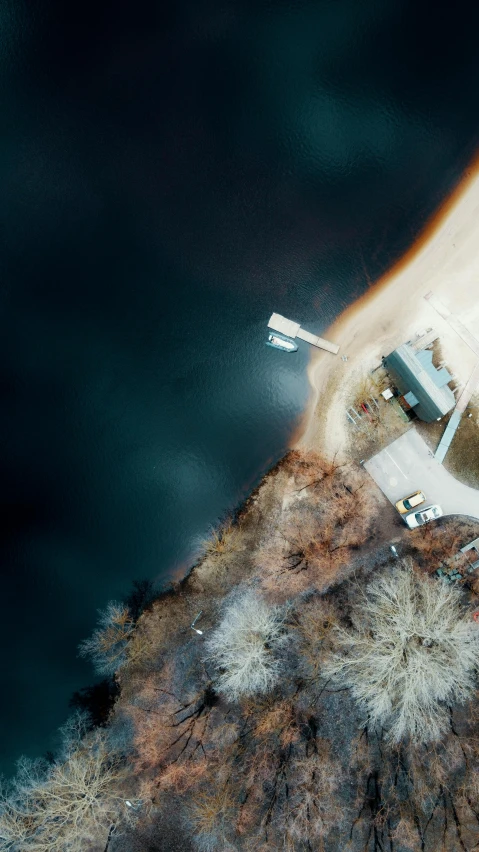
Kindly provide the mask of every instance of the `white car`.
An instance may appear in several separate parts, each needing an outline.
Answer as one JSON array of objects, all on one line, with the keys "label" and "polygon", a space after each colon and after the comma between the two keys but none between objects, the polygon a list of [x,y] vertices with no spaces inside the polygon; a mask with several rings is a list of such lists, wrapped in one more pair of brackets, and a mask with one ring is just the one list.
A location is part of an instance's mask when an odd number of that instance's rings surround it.
[{"label": "white car", "polygon": [[443,514],[442,508],[438,505],[432,505],[418,512],[413,512],[408,515],[404,519],[409,528],[415,528],[434,520],[440,518]]}]

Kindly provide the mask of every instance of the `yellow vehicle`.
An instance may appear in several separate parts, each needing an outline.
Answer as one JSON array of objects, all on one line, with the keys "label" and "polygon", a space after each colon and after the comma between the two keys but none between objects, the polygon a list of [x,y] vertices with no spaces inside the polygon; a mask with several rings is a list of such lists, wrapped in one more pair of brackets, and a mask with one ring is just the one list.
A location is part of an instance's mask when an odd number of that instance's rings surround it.
[{"label": "yellow vehicle", "polygon": [[425,496],[422,491],[418,491],[406,498],[404,498],[396,503],[396,507],[400,514],[404,514],[415,508],[421,504],[425,501]]}]

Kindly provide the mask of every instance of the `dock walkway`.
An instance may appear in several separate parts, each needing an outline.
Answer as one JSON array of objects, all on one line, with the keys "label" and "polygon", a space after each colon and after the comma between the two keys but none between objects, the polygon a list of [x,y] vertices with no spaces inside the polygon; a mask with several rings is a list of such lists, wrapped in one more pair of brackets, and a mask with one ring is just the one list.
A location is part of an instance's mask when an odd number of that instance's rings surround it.
[{"label": "dock walkway", "polygon": [[300,324],[286,318],[276,313],[273,313],[268,323],[269,328],[291,338],[299,338],[310,344],[333,354],[337,354],[339,350],[339,346],[320,337],[312,334],[301,328]]}]

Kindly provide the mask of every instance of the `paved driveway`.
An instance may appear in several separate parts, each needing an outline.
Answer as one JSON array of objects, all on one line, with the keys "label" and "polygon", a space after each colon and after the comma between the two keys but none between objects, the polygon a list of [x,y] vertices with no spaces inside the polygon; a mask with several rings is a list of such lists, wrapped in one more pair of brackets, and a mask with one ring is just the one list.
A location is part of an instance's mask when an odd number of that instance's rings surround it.
[{"label": "paved driveway", "polygon": [[364,466],[389,500],[394,503],[418,490],[423,490],[427,501],[421,508],[431,504],[439,504],[446,515],[462,514],[479,520],[479,491],[459,482],[435,459],[427,445],[413,427],[386,448],[366,462]]}]

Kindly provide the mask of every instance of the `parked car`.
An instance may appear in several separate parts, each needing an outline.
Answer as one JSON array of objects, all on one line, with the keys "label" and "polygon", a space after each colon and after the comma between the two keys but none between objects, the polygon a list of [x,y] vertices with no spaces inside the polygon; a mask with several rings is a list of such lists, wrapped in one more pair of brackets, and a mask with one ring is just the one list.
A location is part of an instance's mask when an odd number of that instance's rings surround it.
[{"label": "parked car", "polygon": [[404,519],[409,528],[415,528],[429,522],[437,519],[443,515],[442,508],[438,505],[432,505],[419,512],[413,512],[406,516]]},{"label": "parked car", "polygon": [[399,512],[403,514],[415,508],[419,505],[425,501],[425,494],[421,491],[417,491],[405,499],[404,498],[396,503],[396,507]]}]

